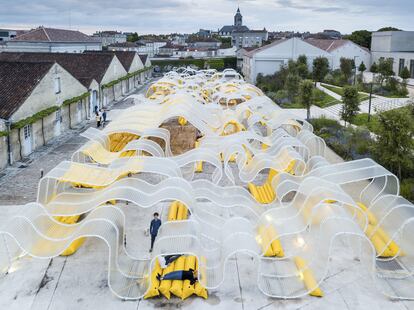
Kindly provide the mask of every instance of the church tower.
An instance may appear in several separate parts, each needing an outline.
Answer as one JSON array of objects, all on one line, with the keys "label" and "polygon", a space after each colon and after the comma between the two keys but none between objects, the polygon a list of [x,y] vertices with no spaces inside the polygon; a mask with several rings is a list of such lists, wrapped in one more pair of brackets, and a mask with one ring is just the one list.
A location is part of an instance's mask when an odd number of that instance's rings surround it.
[{"label": "church tower", "polygon": [[236,13],[234,17],[234,26],[242,26],[242,16],[240,12],[240,9],[238,8]]}]

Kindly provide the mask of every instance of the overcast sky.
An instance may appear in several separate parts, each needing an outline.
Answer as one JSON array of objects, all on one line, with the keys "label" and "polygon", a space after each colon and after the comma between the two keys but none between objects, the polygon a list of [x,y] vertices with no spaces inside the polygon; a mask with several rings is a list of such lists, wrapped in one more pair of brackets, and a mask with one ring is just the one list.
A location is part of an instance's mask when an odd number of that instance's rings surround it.
[{"label": "overcast sky", "polygon": [[239,4],[243,18],[243,23],[253,30],[265,28],[273,31],[286,30],[318,32],[324,29],[336,29],[346,34],[359,29],[376,30],[381,27],[392,26],[407,30],[414,30],[414,0],[257,0],[114,0],[0,0],[0,28],[15,28],[20,29],[36,27],[42,25],[50,27],[75,29],[90,34],[97,30],[107,30],[136,31],[140,34],[182,32],[189,33],[196,32],[200,28],[216,30],[222,26],[232,24],[235,11]]}]

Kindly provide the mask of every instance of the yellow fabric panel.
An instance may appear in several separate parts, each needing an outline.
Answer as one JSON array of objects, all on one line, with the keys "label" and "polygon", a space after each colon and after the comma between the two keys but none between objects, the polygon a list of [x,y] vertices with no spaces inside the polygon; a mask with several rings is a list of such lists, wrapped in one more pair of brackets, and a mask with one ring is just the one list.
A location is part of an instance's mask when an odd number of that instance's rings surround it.
[{"label": "yellow fabric panel", "polygon": [[258,227],[258,235],[256,239],[257,241],[260,245],[262,249],[263,255],[266,257],[270,257],[275,256],[271,244],[271,239],[270,241],[269,236],[266,232],[266,227],[262,225]]},{"label": "yellow fabric panel", "polygon": [[[208,297],[208,293],[206,288],[198,281],[197,281],[194,286],[195,293],[196,295],[205,299],[209,298]],[[200,268],[199,264],[197,259],[196,258],[195,265],[196,271],[200,270],[199,271],[200,277],[204,279],[206,279],[206,272],[205,265],[202,268]],[[206,263],[205,257],[201,257],[200,259],[202,260],[204,264]]]},{"label": "yellow fabric panel", "polygon": [[[203,162],[201,161],[197,162],[196,161],[196,165],[195,172],[198,173],[203,172]],[[197,140],[196,142],[195,140],[195,148],[198,148],[200,144],[201,143]]]},{"label": "yellow fabric panel", "polygon": [[[159,287],[158,291],[168,299],[170,299],[171,295],[170,290],[172,282],[172,280],[162,280]],[[165,269],[164,267],[162,274],[163,276],[175,270],[174,269],[175,262],[171,262]]]},{"label": "yellow fabric panel", "polygon": [[288,165],[288,166],[285,170],[285,172],[290,174],[294,175],[294,169],[296,162],[296,160],[291,160]]},{"label": "yellow fabric panel", "polygon": [[262,150],[264,150],[268,149],[268,145],[263,143],[262,144]]},{"label": "yellow fabric panel", "polygon": [[375,216],[363,203],[359,202],[357,202],[357,206],[363,210],[367,216],[369,223],[374,226],[378,224],[378,222]]},{"label": "yellow fabric panel", "polygon": [[185,126],[187,124],[187,120],[183,117],[179,117],[178,119],[178,123],[182,126]]},{"label": "yellow fabric panel", "polygon": [[278,235],[273,225],[269,225],[268,227],[267,225],[266,233],[267,233],[270,240],[274,240],[271,243],[271,245],[274,255],[278,257],[284,257],[284,252],[281,243],[279,238],[278,240]]},{"label": "yellow fabric panel", "polygon": [[319,288],[312,271],[306,266],[306,261],[297,255],[294,259],[297,269],[299,270],[301,279],[303,280],[306,288],[310,291],[309,295],[317,297],[323,297],[323,293],[321,289]]},{"label": "yellow fabric panel", "polygon": [[[185,280],[183,281],[182,298],[183,300],[189,297],[193,294],[195,293],[195,288],[194,284],[192,285],[191,285],[189,280]],[[196,260],[195,256],[187,256],[185,262],[185,270],[189,270],[191,269],[195,270],[196,266]]]},{"label": "yellow fabric panel", "polygon": [[[183,281],[181,280],[173,280],[172,283],[170,290],[171,293],[180,298],[182,298],[183,288]],[[184,270],[185,264],[185,258],[184,256],[180,256],[175,262],[174,271],[177,271]]]},{"label": "yellow fabric panel", "polygon": [[392,255],[395,256],[400,252],[400,248],[399,247],[388,235],[381,227],[378,227],[376,232],[385,243],[387,246]]},{"label": "yellow fabric panel", "polygon": [[85,241],[87,239],[83,237],[75,240],[69,245],[69,247],[64,250],[60,255],[63,256],[69,256],[74,254],[82,245]]},{"label": "yellow fabric panel", "polygon": [[170,205],[168,216],[168,221],[173,221],[177,219],[178,203],[179,202],[175,201]]},{"label": "yellow fabric panel", "polygon": [[374,226],[370,225],[368,225],[366,230],[365,232],[368,237],[371,241],[375,249],[378,256],[383,257],[392,257],[394,256],[392,251],[387,247],[385,242],[378,233],[379,232],[375,232],[373,235],[374,230]]},{"label": "yellow fabric panel", "polygon": [[268,177],[267,181],[268,179],[269,185],[270,185],[273,179],[278,173],[277,171],[273,169],[269,169],[269,173]]},{"label": "yellow fabric panel", "polygon": [[248,184],[248,188],[250,192],[257,202],[261,203],[257,190],[257,186],[254,184],[250,182]]},{"label": "yellow fabric panel", "polygon": [[151,273],[149,288],[144,296],[144,300],[145,299],[153,297],[158,296],[160,295],[159,288],[160,283],[159,282],[157,278],[157,275],[162,273],[162,270],[159,263],[158,259],[156,259],[155,262],[154,267]]},{"label": "yellow fabric panel", "polygon": [[188,211],[186,206],[182,203],[180,202],[176,202],[178,203],[178,207],[177,216],[176,220],[186,220],[188,215]]}]

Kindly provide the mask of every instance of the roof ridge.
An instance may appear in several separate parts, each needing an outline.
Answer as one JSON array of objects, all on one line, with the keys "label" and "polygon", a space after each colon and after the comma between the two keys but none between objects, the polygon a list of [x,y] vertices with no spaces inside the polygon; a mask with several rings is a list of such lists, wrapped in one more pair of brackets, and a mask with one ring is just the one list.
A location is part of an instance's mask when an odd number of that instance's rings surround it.
[{"label": "roof ridge", "polygon": [[41,27],[41,28],[45,34],[48,40],[51,41],[51,40],[44,26]]},{"label": "roof ridge", "polygon": [[329,46],[326,51],[329,51],[333,44],[334,44],[335,40],[332,40],[331,44]]}]

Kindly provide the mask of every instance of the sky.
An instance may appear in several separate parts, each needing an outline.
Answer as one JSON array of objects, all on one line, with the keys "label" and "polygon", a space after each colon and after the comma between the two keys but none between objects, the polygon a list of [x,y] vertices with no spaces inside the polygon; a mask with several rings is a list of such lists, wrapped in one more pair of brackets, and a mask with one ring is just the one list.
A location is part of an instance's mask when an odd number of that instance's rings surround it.
[{"label": "sky", "polygon": [[392,26],[405,30],[414,30],[414,0],[256,0],[124,0],[0,0],[0,28],[23,29],[29,29],[42,25],[46,27],[62,28],[83,31],[89,35],[98,30],[113,30],[135,32],[139,34],[162,33],[190,33],[197,32],[200,28],[216,30],[224,25],[233,24],[233,17],[239,5],[243,17],[243,24],[252,29],[261,29],[265,28],[270,31],[284,31],[288,30],[318,32],[324,29],[335,29],[344,34],[360,29],[375,30],[385,26]]}]

